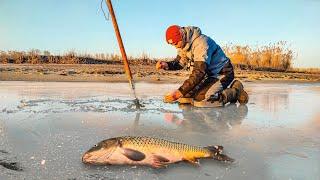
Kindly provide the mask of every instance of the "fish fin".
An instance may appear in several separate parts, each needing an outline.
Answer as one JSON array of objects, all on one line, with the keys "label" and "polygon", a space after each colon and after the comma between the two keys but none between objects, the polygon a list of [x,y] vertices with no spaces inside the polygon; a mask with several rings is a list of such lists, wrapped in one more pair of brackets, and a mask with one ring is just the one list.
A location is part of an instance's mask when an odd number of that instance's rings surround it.
[{"label": "fish fin", "polygon": [[188,162],[198,167],[200,166],[200,164],[199,160],[195,158],[190,158],[192,159],[188,158],[190,159],[186,158],[183,158],[183,160]]},{"label": "fish fin", "polygon": [[231,162],[231,163],[235,161],[233,158],[231,158],[224,154],[219,154],[215,156],[212,158],[219,161],[230,162]]},{"label": "fish fin", "polygon": [[168,166],[166,165],[169,164],[170,160],[168,160],[168,159],[164,157],[159,155],[155,155],[153,154],[151,158],[151,163],[150,165],[154,168],[160,168]]},{"label": "fish fin", "polygon": [[139,151],[128,148],[121,148],[123,149],[122,154],[126,156],[129,159],[133,161],[141,161],[146,158],[145,154]]},{"label": "fish fin", "polygon": [[159,169],[157,168],[160,168],[166,167],[167,164],[160,163],[154,162],[150,164],[151,166],[151,167]]},{"label": "fish fin", "polygon": [[218,154],[222,153],[223,149],[223,146],[219,146],[215,145],[217,146],[209,146],[203,147],[207,149],[212,153],[214,154]]},{"label": "fish fin", "polygon": [[171,161],[166,158],[162,156],[158,155],[153,155],[153,158],[159,161],[160,162],[162,162],[167,163]]},{"label": "fish fin", "polygon": [[207,149],[211,152],[211,157],[216,160],[228,162],[234,162],[234,159],[231,158],[224,154],[221,154],[223,150],[223,146],[206,146],[208,147],[203,147]]}]

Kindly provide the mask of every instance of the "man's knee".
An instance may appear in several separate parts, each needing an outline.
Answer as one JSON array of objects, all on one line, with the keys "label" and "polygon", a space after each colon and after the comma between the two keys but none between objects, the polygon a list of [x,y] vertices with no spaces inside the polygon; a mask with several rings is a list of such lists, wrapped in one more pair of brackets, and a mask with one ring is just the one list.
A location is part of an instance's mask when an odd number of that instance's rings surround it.
[{"label": "man's knee", "polygon": [[216,81],[216,82],[209,86],[206,86],[208,87],[202,89],[198,92],[196,94],[194,98],[195,101],[199,101],[208,100],[211,96],[221,92],[223,89],[222,85],[221,85],[220,81]]},{"label": "man's knee", "polygon": [[217,93],[219,93],[223,90],[223,86],[221,82],[219,81],[218,81],[212,85],[207,91],[206,93],[205,91],[204,97],[205,95],[204,99],[208,99],[213,95]]},{"label": "man's knee", "polygon": [[200,93],[196,95],[195,94],[194,99],[196,101],[203,101],[205,99],[205,95],[202,93]]}]

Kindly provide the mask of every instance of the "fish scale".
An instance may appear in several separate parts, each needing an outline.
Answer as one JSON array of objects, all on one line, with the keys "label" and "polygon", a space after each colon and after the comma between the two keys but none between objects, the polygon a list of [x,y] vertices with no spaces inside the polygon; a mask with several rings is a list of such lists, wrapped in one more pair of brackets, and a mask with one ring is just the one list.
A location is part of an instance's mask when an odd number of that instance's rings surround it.
[{"label": "fish scale", "polygon": [[154,147],[166,147],[170,149],[178,150],[181,152],[186,152],[184,153],[191,152],[200,152],[205,154],[209,154],[210,153],[209,151],[199,147],[194,146],[181,143],[173,142],[157,138],[143,137],[137,137],[125,136],[123,137],[119,137],[119,138],[122,142],[124,146],[132,146],[130,145],[137,146],[137,148],[139,148],[146,149],[143,147],[150,147],[147,145],[151,145]]}]

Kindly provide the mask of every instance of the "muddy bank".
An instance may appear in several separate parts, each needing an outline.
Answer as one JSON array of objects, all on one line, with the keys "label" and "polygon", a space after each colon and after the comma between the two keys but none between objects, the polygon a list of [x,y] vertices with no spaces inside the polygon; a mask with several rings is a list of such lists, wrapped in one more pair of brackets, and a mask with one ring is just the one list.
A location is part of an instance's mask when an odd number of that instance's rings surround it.
[{"label": "muddy bank", "polygon": [[[3,81],[70,81],[103,82],[127,82],[127,78],[124,72],[122,64],[106,64],[102,65],[96,64],[76,64],[72,65],[58,64],[44,64],[40,65],[26,64],[0,64],[0,80]],[[236,78],[246,81],[274,80],[279,81],[291,81],[314,82],[320,82],[320,74],[302,73],[274,72],[264,71],[244,70],[236,69],[235,74]],[[156,71],[153,65],[139,65],[133,64],[131,68],[135,81],[140,81],[156,83],[182,83],[188,76],[188,72],[184,71]]]}]

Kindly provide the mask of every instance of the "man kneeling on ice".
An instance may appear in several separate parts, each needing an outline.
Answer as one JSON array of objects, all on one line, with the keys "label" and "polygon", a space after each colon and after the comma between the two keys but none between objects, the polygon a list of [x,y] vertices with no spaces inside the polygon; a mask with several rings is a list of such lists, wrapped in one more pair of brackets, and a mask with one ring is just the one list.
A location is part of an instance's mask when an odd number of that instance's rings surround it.
[{"label": "man kneeling on ice", "polygon": [[201,33],[200,28],[191,26],[186,27],[182,27],[175,25],[171,25],[166,31],[166,39],[167,43],[172,45],[177,49],[178,53],[177,57],[172,61],[167,62],[163,61],[158,61],[156,65],[157,70],[163,69],[166,70],[180,70],[184,68],[192,72],[189,77],[178,89],[164,97],[164,102],[172,103],[178,100],[180,103],[187,102],[193,102],[193,105],[199,107],[211,107],[223,105],[229,102],[232,103],[236,103],[237,101],[241,104],[246,104],[248,101],[248,95],[244,90],[241,82],[237,80],[234,81],[234,70],[230,60],[225,54],[219,45],[218,45],[209,37]]}]

